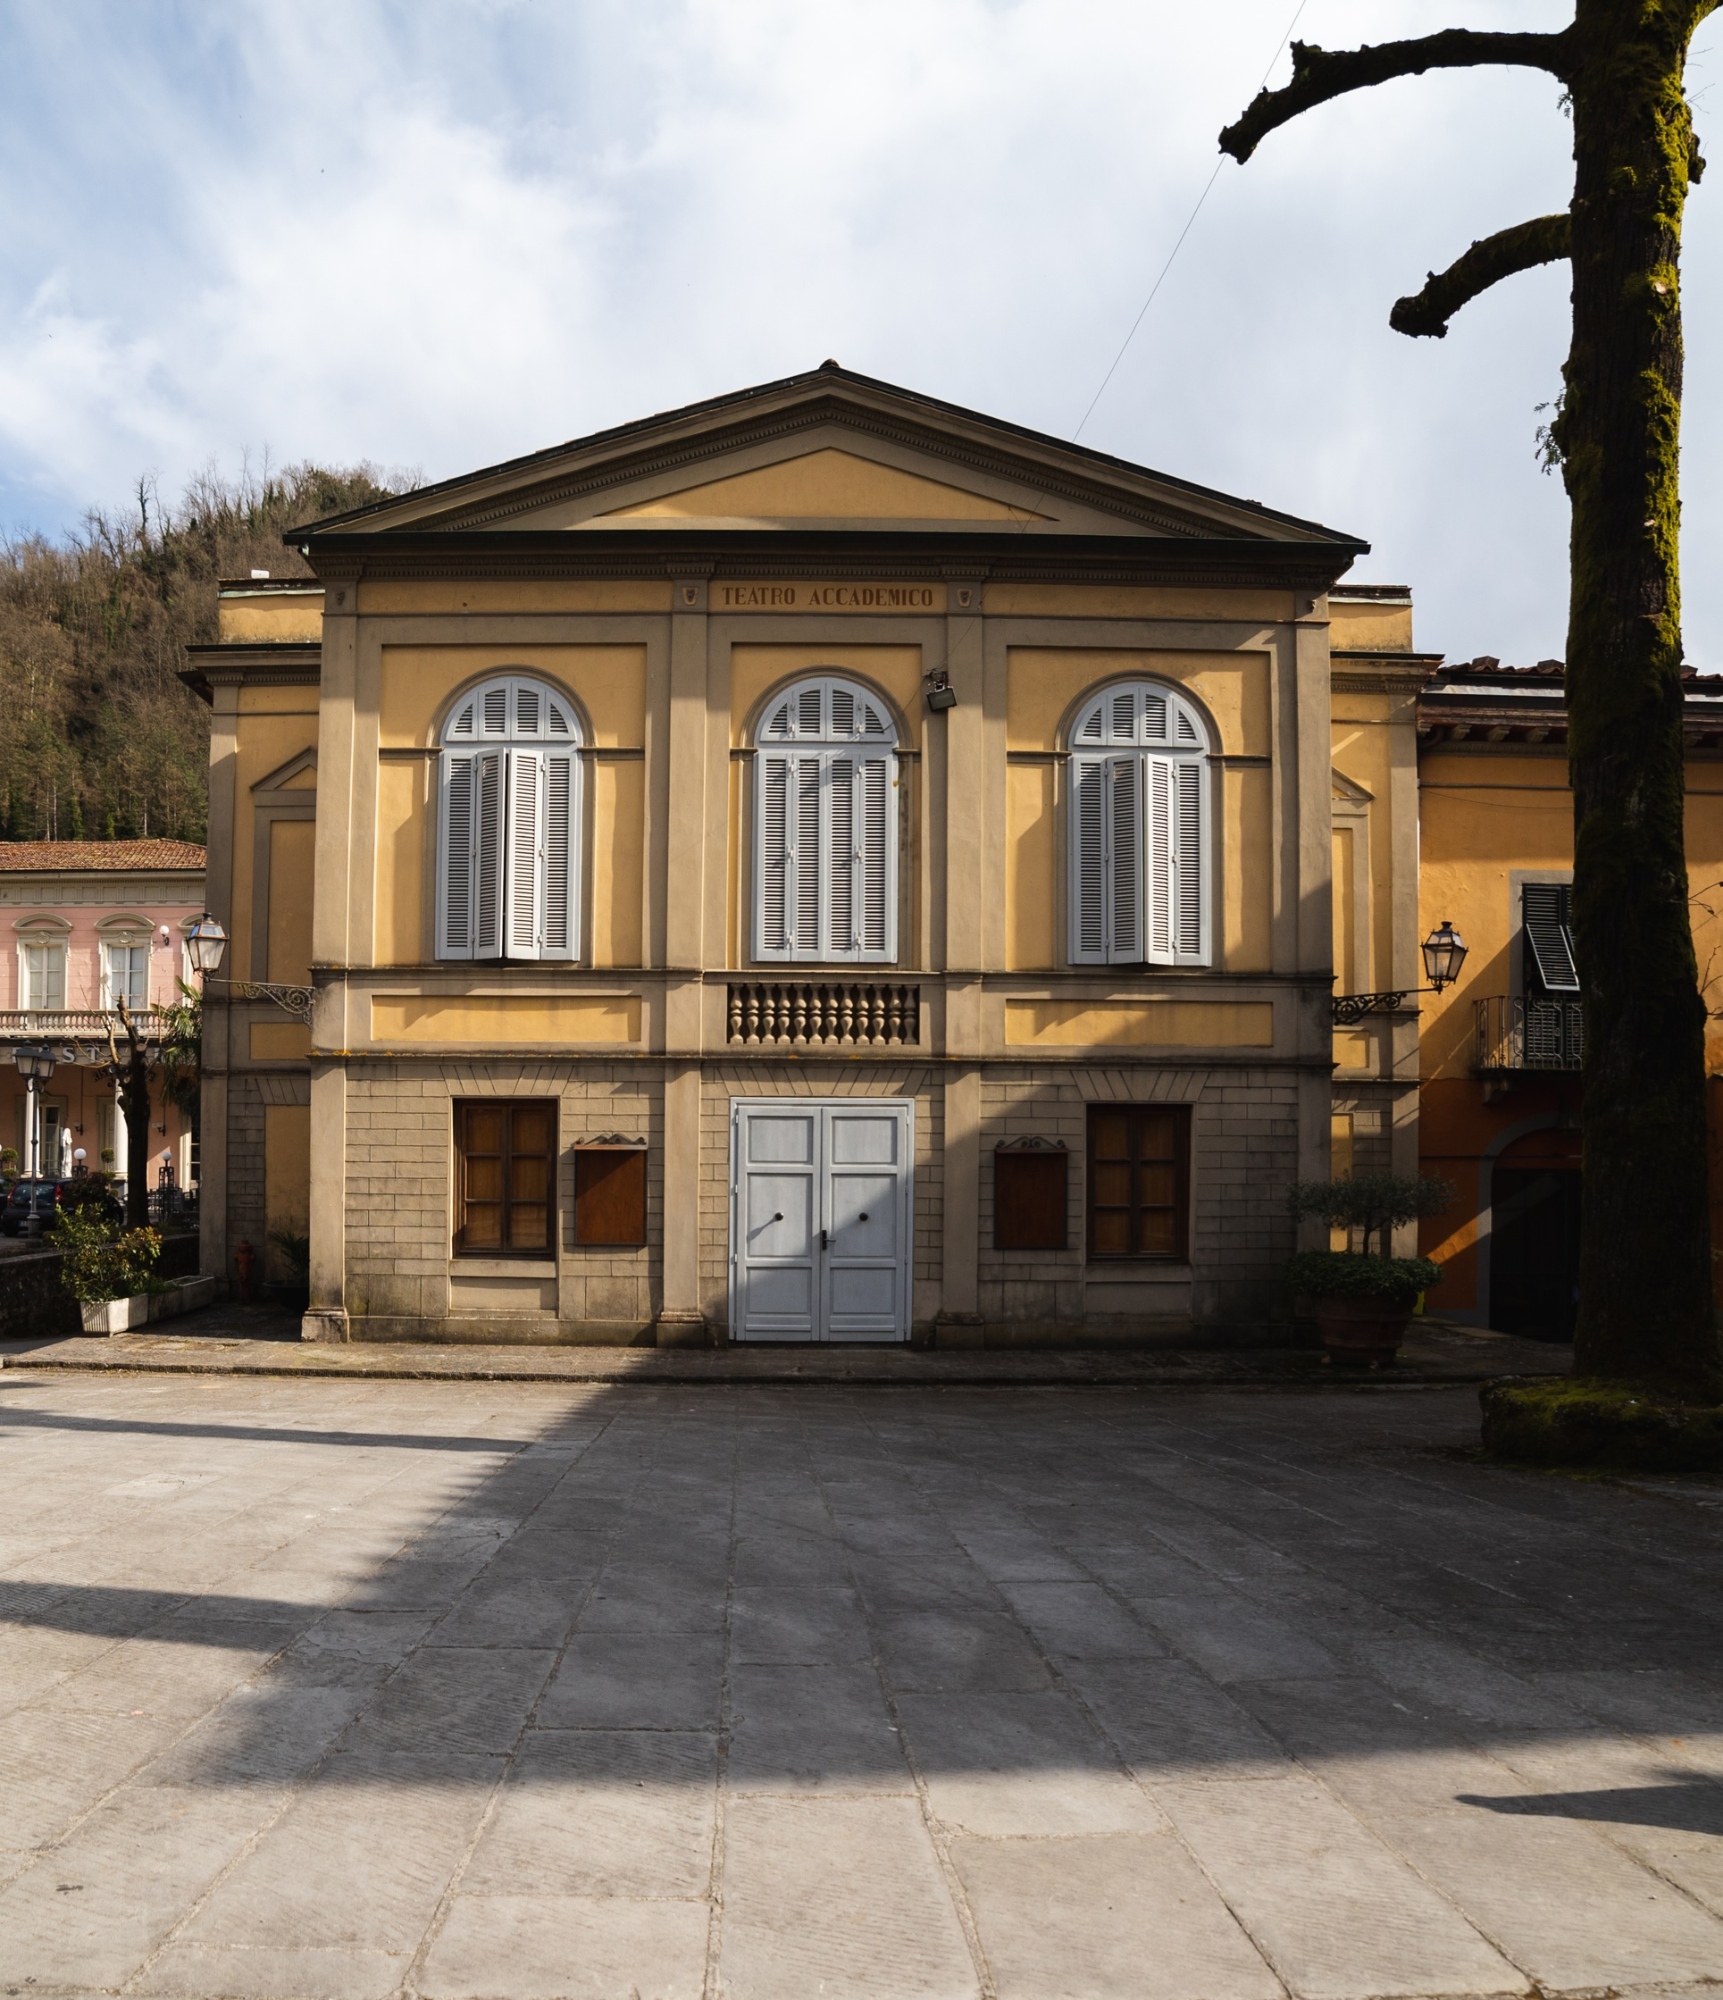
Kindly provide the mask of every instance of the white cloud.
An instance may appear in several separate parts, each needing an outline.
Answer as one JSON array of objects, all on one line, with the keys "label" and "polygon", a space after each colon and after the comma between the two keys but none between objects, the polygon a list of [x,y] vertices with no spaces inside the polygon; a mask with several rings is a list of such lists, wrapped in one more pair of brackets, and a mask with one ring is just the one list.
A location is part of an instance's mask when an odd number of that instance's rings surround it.
[{"label": "white cloud", "polygon": [[[43,11],[0,26],[0,70],[18,115],[0,134],[0,163],[15,191],[0,289],[0,512],[51,523],[127,493],[145,469],[171,489],[213,452],[417,464],[436,477],[837,356],[848,365],[1063,434],[1080,418],[1213,167],[1215,133],[1252,95],[1292,11],[1291,0],[1242,0],[1193,11],[1165,0],[664,0],[554,8],[522,0],[376,0],[306,16],[254,4],[193,17],[169,0],[143,0],[99,43]],[[1566,200],[1569,137],[1549,78],[1473,71],[1412,80],[1330,106],[1271,138],[1246,170],[1227,163],[1169,279],[1084,434],[1085,442],[1363,533],[1378,545],[1359,573],[1415,584],[1423,644],[1523,659],[1561,651],[1566,501],[1533,461],[1534,406],[1555,393],[1565,341],[1565,280],[1556,270],[1520,278],[1467,310],[1444,343],[1410,343],[1387,331],[1388,304],[1478,235]],[[1723,588],[1695,558],[1723,508],[1723,396],[1695,340],[1687,465],[1690,651],[1723,660]],[[1329,47],[1452,22],[1457,0],[1309,0],[1298,32]],[[1691,210],[1686,294],[1692,331],[1708,323],[1723,263],[1706,187]],[[1475,0],[1462,13],[1477,25],[1558,25],[1564,6]]]}]

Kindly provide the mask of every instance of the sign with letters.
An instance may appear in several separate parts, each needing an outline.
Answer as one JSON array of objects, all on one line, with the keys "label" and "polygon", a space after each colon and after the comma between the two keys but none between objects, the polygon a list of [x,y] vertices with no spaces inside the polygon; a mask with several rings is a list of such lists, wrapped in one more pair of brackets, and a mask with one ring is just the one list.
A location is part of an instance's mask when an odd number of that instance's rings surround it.
[{"label": "sign with letters", "polygon": [[944,583],[857,581],[828,582],[804,581],[748,582],[714,581],[709,590],[709,609],[714,612],[851,612],[943,615],[947,608],[947,587]]}]

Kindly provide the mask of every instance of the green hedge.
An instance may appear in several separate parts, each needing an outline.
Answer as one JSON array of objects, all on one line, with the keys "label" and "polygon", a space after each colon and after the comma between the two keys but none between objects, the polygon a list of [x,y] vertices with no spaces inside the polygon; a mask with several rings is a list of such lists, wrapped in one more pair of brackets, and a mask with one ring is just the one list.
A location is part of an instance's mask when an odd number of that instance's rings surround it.
[{"label": "green hedge", "polygon": [[1442,1268],[1428,1258],[1385,1258],[1353,1252],[1309,1251],[1294,1256],[1288,1268],[1288,1281],[1294,1296],[1311,1298],[1379,1296],[1409,1302],[1439,1282]]}]

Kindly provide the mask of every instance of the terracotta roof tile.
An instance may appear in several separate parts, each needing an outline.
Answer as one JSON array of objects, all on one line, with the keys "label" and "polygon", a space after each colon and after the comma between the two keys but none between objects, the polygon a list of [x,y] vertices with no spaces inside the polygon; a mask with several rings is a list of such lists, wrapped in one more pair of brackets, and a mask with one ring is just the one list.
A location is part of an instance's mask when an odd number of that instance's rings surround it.
[{"label": "terracotta roof tile", "polygon": [[109,841],[0,841],[0,873],[28,872],[165,871],[202,871],[206,865],[206,848],[185,841],[164,839]]},{"label": "terracotta roof tile", "polygon": [[[1561,660],[1547,659],[1526,667],[1507,666],[1493,656],[1481,656],[1471,661],[1454,662],[1444,666],[1438,677],[1438,684],[1458,681],[1495,683],[1558,682],[1564,680],[1565,666]],[[1709,690],[1723,688],[1723,675],[1702,672],[1690,663],[1682,667],[1682,681],[1690,690]]]}]

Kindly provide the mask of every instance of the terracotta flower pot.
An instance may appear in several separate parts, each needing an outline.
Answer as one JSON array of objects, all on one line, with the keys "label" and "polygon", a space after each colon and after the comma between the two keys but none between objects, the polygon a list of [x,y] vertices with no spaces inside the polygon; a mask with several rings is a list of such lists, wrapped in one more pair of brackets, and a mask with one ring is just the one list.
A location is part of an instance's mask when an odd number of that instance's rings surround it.
[{"label": "terracotta flower pot", "polygon": [[1318,1297],[1310,1303],[1329,1361],[1345,1365],[1379,1367],[1393,1362],[1412,1312],[1412,1301],[1381,1294]]}]

